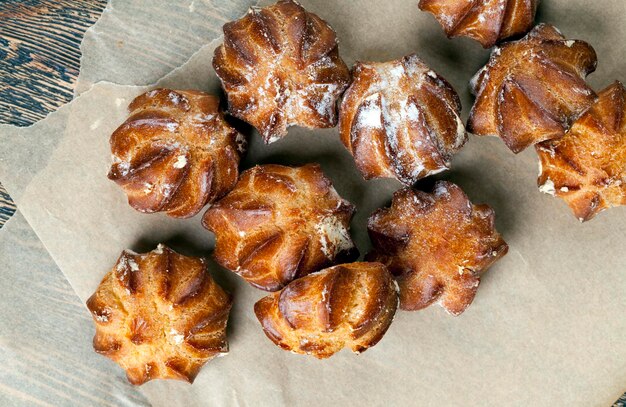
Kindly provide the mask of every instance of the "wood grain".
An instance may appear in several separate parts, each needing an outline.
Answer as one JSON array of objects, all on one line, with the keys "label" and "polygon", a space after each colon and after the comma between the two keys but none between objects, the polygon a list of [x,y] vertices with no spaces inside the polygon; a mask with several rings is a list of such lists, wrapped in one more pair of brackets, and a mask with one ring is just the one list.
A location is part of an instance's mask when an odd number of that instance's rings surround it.
[{"label": "wood grain", "polygon": [[14,213],[16,209],[15,205],[6,191],[0,183],[0,229],[4,224]]},{"label": "wood grain", "polygon": [[91,344],[94,328],[91,318],[67,281],[24,218],[18,211],[6,227],[0,240],[0,256],[4,268],[0,276],[0,289],[4,293],[0,305],[3,320],[19,322],[10,324],[0,324],[0,406],[145,406],[150,404],[137,390],[126,381],[124,373],[115,363],[93,352]]},{"label": "wood grain", "polygon": [[85,30],[95,22],[106,5],[104,0],[71,1],[37,0],[3,2],[0,11],[0,72],[2,72],[2,82],[0,86],[0,122],[23,126],[27,126],[41,119],[48,113],[71,100],[73,96],[73,85],[78,75],[80,62],[80,43]]},{"label": "wood grain", "polygon": [[[74,86],[79,72],[80,58],[80,43],[85,30],[97,20],[106,5],[106,0],[66,0],[62,1],[46,0],[11,0],[0,2],[0,122],[20,126],[27,126],[43,118],[50,112],[55,110],[72,99]],[[0,183],[0,228],[17,209],[6,191]]]}]

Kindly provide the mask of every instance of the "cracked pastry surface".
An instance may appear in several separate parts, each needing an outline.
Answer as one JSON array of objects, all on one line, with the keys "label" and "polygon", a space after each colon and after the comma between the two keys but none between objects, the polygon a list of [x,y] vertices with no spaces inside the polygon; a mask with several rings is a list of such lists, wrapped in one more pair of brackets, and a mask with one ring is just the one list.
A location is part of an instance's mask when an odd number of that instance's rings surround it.
[{"label": "cracked pastry surface", "polygon": [[353,81],[344,96],[340,110],[340,134],[342,142],[354,157],[357,166],[365,179],[380,178],[395,178],[409,185],[424,177],[449,169],[451,157],[466,143],[467,135],[460,117],[461,106],[459,97],[451,86],[413,54],[393,61],[379,63],[373,62],[357,62],[353,70]]},{"label": "cracked pastry surface", "polygon": [[259,300],[253,308],[266,334],[277,346],[295,353],[312,355],[320,359],[329,357],[346,347],[358,354],[373,346],[381,340],[392,321],[398,304],[398,300],[395,282],[385,266],[379,263],[359,262],[334,266],[294,281],[280,291]]},{"label": "cracked pastry surface", "polygon": [[480,281],[480,275],[492,264],[507,253],[508,246],[494,228],[494,211],[487,205],[474,205],[457,185],[439,180],[431,194],[409,188],[401,189],[394,194],[391,207],[377,210],[369,217],[368,230],[374,248],[367,256],[368,260],[382,262],[396,276],[400,291],[400,308],[406,310],[419,310],[437,302],[451,315],[459,315],[470,305],[476,294]]},{"label": "cracked pastry surface", "polygon": [[440,24],[449,38],[463,36],[469,37],[479,42],[484,48],[488,48],[505,39],[526,33],[532,28],[539,0],[420,0],[419,7],[422,11],[430,12]]},{"label": "cracked pastry surface", "polygon": [[261,134],[266,144],[286,136],[288,127],[294,125],[312,128],[323,128],[334,127],[337,122],[336,102],[350,82],[350,71],[339,55],[336,34],[328,24],[316,15],[307,11],[295,1],[282,0],[273,5],[259,9],[253,8],[241,19],[224,25],[224,44],[216,49],[213,61],[213,66],[228,96],[229,113],[253,125]]},{"label": "cracked pastry surface", "polygon": [[226,122],[219,108],[219,98],[205,93],[191,90],[183,91],[167,89],[156,89],[137,96],[129,106],[130,116],[111,136],[110,140],[113,162],[108,177],[122,187],[128,197],[129,204],[136,210],[147,213],[164,212],[170,216],[178,218],[190,217],[196,214],[207,204],[222,196],[232,188],[237,181],[240,156],[245,150],[245,138]]},{"label": "cracked pastry surface", "polygon": [[337,263],[354,260],[359,254],[349,234],[350,221],[355,210],[353,205],[340,197],[317,163],[299,167],[290,167],[278,165],[260,165],[243,172],[238,183],[229,194],[209,208],[203,218],[203,225],[216,235],[215,259],[224,267],[238,274],[255,287],[269,291],[278,290],[294,279]]},{"label": "cracked pastry surface", "polygon": [[596,103],[574,123],[569,132],[561,139],[542,143],[536,146],[541,163],[541,169],[538,181],[541,191],[557,196],[565,200],[580,221],[588,221],[600,212],[611,207],[626,205],[626,91],[621,83],[616,82],[601,92]]},{"label": "cracked pastry surface", "polygon": [[472,80],[471,86],[476,98],[468,123],[468,131],[478,135],[499,136],[512,151],[517,153],[532,145],[543,141],[562,137],[575,119],[581,115],[596,100],[596,94],[585,82],[585,77],[595,70],[597,62],[596,53],[589,44],[578,40],[568,40],[554,27],[540,23],[522,40],[508,43],[494,49],[487,65],[480,70]]},{"label": "cracked pastry surface", "polygon": [[183,256],[160,244],[155,250],[141,255],[127,250],[123,251],[113,269],[105,276],[94,294],[88,299],[87,304],[96,326],[93,344],[95,350],[118,363],[126,372],[128,379],[132,384],[139,385],[153,379],[174,379],[192,382],[203,365],[210,359],[227,353],[226,325],[232,302],[231,297],[209,276],[205,259]]}]

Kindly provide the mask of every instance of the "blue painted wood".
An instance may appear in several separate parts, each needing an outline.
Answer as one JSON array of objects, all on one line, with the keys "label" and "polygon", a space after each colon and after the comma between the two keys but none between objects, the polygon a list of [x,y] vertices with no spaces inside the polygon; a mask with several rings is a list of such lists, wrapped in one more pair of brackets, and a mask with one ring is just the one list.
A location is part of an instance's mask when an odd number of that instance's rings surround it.
[{"label": "blue painted wood", "polygon": [[6,192],[0,184],[0,227],[14,214],[15,210],[15,206],[10,197]]},{"label": "blue painted wood", "polygon": [[[2,0],[0,4],[0,123],[27,126],[43,118],[50,112],[55,110],[72,99],[74,84],[78,75],[80,60],[80,43],[85,30],[95,22],[106,5],[106,0]],[[0,227],[12,216],[16,209],[14,203],[0,184]]]},{"label": "blue painted wood", "polygon": [[9,0],[0,3],[0,122],[24,126],[30,125],[72,99],[74,83],[78,74],[80,61],[80,44],[84,31],[95,22],[106,5],[106,0],[67,0],[61,1],[39,0]]}]

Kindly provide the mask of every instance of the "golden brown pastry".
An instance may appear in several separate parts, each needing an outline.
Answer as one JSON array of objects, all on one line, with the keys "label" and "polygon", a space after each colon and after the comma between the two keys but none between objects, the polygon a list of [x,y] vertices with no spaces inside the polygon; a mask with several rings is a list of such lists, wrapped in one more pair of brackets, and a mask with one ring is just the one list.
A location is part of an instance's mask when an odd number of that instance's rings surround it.
[{"label": "golden brown pastry", "polygon": [[219,108],[219,101],[217,97],[193,90],[181,91],[166,89],[155,89],[137,97],[129,106],[130,116],[112,135],[110,139],[113,161],[108,177],[122,187],[127,194],[129,204],[136,210],[147,213],[164,212],[173,217],[184,218],[194,216],[207,204],[222,196],[232,188],[237,180],[240,155],[245,149],[245,138],[226,122]]},{"label": "golden brown pastry", "polygon": [[400,291],[400,308],[406,310],[420,310],[437,301],[451,315],[460,315],[473,301],[480,282],[480,274],[507,252],[508,246],[494,228],[494,211],[488,205],[473,205],[459,187],[449,182],[439,181],[435,185],[432,195],[406,187],[393,195],[391,208],[379,209],[372,214],[368,223],[368,229],[373,245],[373,251],[367,255],[368,260],[378,261],[386,265],[397,278]]},{"label": "golden brown pastry", "polygon": [[337,124],[336,102],[350,82],[349,70],[339,55],[336,34],[328,24],[316,15],[308,12],[295,1],[282,0],[273,5],[259,9],[253,8],[241,19],[224,25],[224,44],[216,49],[213,61],[214,68],[228,96],[230,114],[255,126],[267,144],[286,136],[288,126],[296,125],[312,128],[324,128],[333,127]]},{"label": "golden brown pastry", "polygon": [[590,45],[582,41],[565,39],[555,27],[542,24],[537,26],[523,39],[495,49],[488,64],[480,70],[472,81],[472,91],[477,96],[468,123],[468,131],[478,135],[499,136],[513,152],[517,153],[538,142],[562,137],[573,121],[593,103],[596,97],[594,92],[585,82],[584,78],[595,69],[597,61],[595,52]]},{"label": "golden brown pastry", "polygon": [[409,185],[426,176],[440,172],[449,168],[452,155],[461,148],[467,139],[465,129],[460,118],[461,105],[457,93],[443,78],[430,69],[415,55],[410,55],[397,60],[381,63],[357,62],[353,70],[353,82],[345,94],[340,108],[340,134],[343,143],[355,158],[356,165],[366,179],[379,178],[395,178]]},{"label": "golden brown pastry", "polygon": [[363,352],[380,341],[393,320],[398,301],[396,285],[388,270],[381,263],[352,263],[335,266],[307,276],[292,282],[280,291],[263,298],[256,303],[254,309],[266,335],[277,345],[284,349],[295,353],[312,355],[320,359],[329,357],[347,346],[355,353]]},{"label": "golden brown pastry", "polygon": [[608,208],[626,204],[626,91],[621,83],[617,82],[600,92],[598,100],[588,111],[575,122],[569,132],[561,139],[538,144],[537,149],[541,162],[541,169],[538,181],[541,191],[563,198],[580,221],[590,220],[598,213]]},{"label": "golden brown pastry", "polygon": [[472,38],[479,42],[485,48],[489,48],[502,40],[528,32],[533,25],[539,0],[420,0],[419,9],[432,13],[443,28],[449,38],[463,36]]},{"label": "golden brown pastry", "polygon": [[192,382],[203,365],[210,359],[227,353],[226,325],[232,302],[231,297],[209,276],[205,259],[183,256],[160,244],[156,249],[149,253],[139,254],[127,250],[123,251],[115,266],[104,278],[95,292],[86,303],[97,326],[93,344],[95,350],[113,360],[126,370],[128,379],[132,384],[139,385],[153,379],[176,379]]},{"label": "golden brown pastry", "polygon": [[244,172],[236,186],[229,194],[210,208],[203,217],[203,225],[216,235],[215,259],[224,267],[238,274],[255,287],[269,291],[278,290],[294,279],[337,263],[354,260],[358,255],[349,233],[349,224],[355,209],[353,205],[339,196],[329,179],[325,177],[318,165],[309,164],[298,168],[275,165],[256,166]]}]

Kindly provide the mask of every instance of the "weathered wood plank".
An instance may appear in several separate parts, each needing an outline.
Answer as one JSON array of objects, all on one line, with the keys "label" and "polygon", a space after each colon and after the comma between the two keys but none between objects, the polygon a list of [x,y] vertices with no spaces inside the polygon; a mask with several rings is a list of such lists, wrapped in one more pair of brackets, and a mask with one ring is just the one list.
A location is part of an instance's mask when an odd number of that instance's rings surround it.
[{"label": "weathered wood plank", "polygon": [[4,224],[14,213],[16,209],[15,205],[6,191],[0,183],[0,229]]},{"label": "weathered wood plank", "polygon": [[[80,43],[85,30],[97,20],[106,5],[106,0],[10,0],[0,2],[0,123],[27,126],[43,118],[50,112],[55,110],[72,99],[74,86],[79,72],[80,58]],[[15,205],[0,183],[0,228],[15,213]]]},{"label": "weathered wood plank", "polygon": [[63,1],[45,0],[14,1],[1,2],[0,10],[0,122],[24,126],[32,124],[72,99],[74,84],[79,71],[80,57],[80,43],[85,30],[95,22],[106,5],[106,0],[67,0]]},{"label": "weathered wood plank", "polygon": [[148,402],[138,391],[126,382],[123,371],[115,364],[107,359],[94,353],[91,344],[94,328],[91,318],[65,278],[21,214],[17,213],[3,231],[3,237],[0,241],[0,257],[4,269],[0,275],[0,289],[4,293],[0,307],[4,321],[10,321],[14,323],[0,323],[0,406],[146,406]]}]

